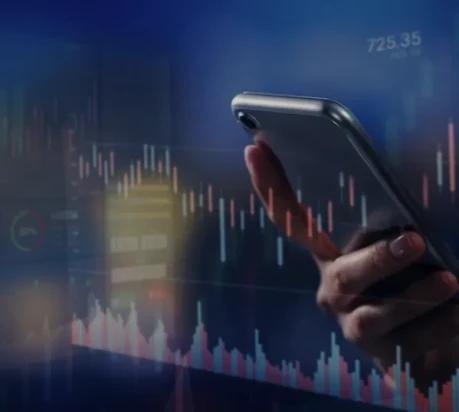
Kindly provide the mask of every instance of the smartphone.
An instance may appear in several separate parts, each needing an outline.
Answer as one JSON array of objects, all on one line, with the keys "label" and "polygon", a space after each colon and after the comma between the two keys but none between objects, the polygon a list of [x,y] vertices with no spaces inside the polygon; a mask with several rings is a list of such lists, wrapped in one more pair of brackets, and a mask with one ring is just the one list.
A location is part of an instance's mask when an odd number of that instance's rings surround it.
[{"label": "smartphone", "polygon": [[[453,250],[459,251],[459,239],[442,205],[428,209],[423,207],[418,183],[416,166],[405,164],[400,172],[383,156],[376,151],[369,136],[352,112],[340,103],[327,99],[280,95],[271,95],[246,92],[235,96],[231,105],[234,116],[253,141],[260,140],[269,145],[284,165],[288,178],[300,201],[312,207],[321,230],[328,230],[331,237],[341,248],[352,233],[363,229],[366,233],[395,234],[407,229],[413,229],[423,236],[427,244],[427,250],[421,261],[426,273],[433,268],[446,269],[459,276],[459,263]],[[372,219],[372,216],[390,216],[390,218]],[[454,205],[448,207],[456,214]],[[375,241],[379,236],[368,236]]]}]

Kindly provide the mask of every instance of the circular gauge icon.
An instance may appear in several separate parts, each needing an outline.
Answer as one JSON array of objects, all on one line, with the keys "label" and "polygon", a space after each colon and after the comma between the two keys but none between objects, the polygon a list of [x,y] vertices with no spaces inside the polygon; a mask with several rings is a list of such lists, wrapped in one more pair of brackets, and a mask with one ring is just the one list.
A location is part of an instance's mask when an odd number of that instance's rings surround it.
[{"label": "circular gauge icon", "polygon": [[44,240],[45,230],[44,220],[35,212],[28,210],[23,210],[14,217],[10,229],[10,233],[11,241],[17,249],[23,252],[33,252],[40,248]]}]

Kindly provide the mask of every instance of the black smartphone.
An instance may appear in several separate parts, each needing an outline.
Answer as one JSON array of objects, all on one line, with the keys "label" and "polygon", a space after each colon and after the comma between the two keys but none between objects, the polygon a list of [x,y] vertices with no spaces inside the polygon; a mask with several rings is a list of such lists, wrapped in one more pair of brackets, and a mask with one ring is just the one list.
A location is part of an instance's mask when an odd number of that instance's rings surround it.
[{"label": "black smartphone", "polygon": [[[456,257],[459,250],[459,243],[456,239],[456,231],[443,206],[429,209],[423,206],[415,167],[405,164],[400,172],[390,162],[376,151],[370,138],[352,112],[340,103],[328,99],[251,93],[238,94],[232,101],[232,113],[253,140],[261,140],[272,148],[283,164],[292,186],[297,192],[299,200],[311,207],[321,230],[326,230],[338,246],[342,247],[353,233],[364,230],[367,234],[395,234],[407,229],[415,230],[425,238],[427,245],[425,256],[420,261],[424,268],[434,268],[447,269],[459,277],[459,263]],[[368,235],[368,239],[377,240],[377,236]]]}]

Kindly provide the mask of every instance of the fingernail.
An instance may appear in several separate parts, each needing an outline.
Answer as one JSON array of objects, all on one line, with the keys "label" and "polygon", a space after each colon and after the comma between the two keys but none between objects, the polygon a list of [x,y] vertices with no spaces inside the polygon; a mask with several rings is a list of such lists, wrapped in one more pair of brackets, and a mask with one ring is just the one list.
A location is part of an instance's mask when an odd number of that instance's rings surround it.
[{"label": "fingernail", "polygon": [[394,258],[399,259],[410,255],[412,249],[412,245],[409,236],[406,234],[404,234],[389,243],[389,252]]},{"label": "fingernail", "polygon": [[250,174],[253,175],[253,167],[249,152],[251,151],[254,146],[250,145],[244,148],[244,157],[246,165]]}]

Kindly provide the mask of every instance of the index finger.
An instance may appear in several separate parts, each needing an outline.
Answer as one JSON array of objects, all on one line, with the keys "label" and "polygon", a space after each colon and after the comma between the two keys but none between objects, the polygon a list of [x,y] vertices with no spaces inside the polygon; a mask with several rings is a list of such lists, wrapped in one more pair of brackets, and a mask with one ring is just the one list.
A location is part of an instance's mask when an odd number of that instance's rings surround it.
[{"label": "index finger", "polygon": [[312,215],[312,209],[298,202],[297,198],[289,182],[284,169],[280,161],[271,149],[263,142],[257,140],[256,144],[245,148],[245,161],[250,174],[253,187],[268,213],[270,220],[290,237],[308,249],[318,261],[326,261],[333,260],[340,256],[341,252],[325,232],[319,230],[317,222]]}]

